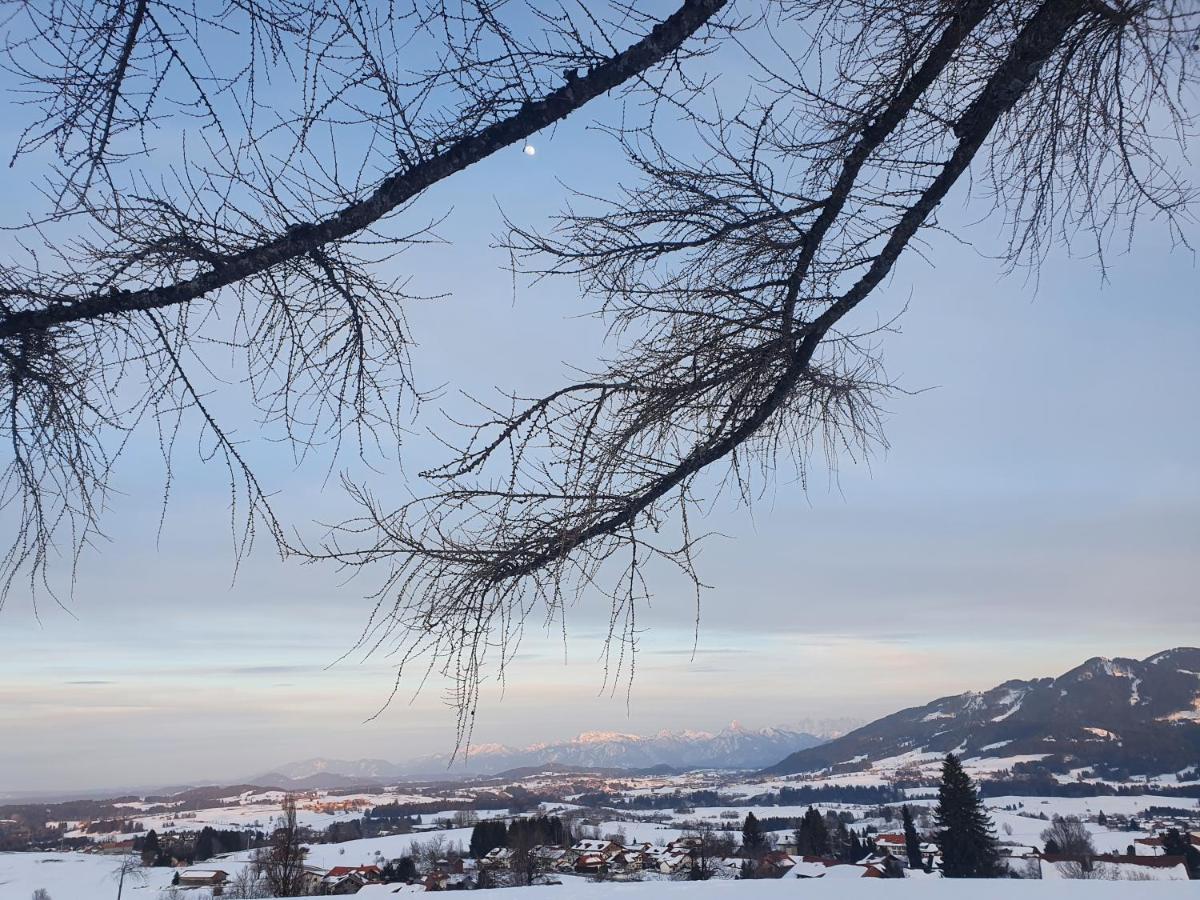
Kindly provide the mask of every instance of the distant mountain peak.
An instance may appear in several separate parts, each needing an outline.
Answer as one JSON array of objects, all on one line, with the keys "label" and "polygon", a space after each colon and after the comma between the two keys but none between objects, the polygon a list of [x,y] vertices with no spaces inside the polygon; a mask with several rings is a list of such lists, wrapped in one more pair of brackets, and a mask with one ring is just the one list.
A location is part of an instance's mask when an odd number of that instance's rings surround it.
[{"label": "distant mountain peak", "polygon": [[580,744],[591,744],[613,742],[634,742],[644,740],[642,736],[613,731],[584,731],[569,742]]},{"label": "distant mountain peak", "polygon": [[378,760],[334,760],[317,758],[278,767],[274,772],[293,780],[326,776],[333,778],[400,778],[415,774],[431,775],[440,771],[484,774],[549,766],[578,768],[645,769],[666,765],[678,768],[758,769],[791,752],[820,743],[819,737],[781,727],[750,730],[735,722],[718,733],[692,730],[678,731],[664,730],[649,736],[602,730],[585,731],[565,741],[536,743],[519,749],[500,744],[473,744],[467,754],[452,761],[448,755],[425,756],[399,764]]}]

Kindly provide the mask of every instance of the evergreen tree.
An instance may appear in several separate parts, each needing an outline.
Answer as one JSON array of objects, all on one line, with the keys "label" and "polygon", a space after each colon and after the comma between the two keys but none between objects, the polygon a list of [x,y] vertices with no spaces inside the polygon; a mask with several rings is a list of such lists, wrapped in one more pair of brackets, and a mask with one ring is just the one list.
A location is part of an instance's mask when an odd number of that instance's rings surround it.
[{"label": "evergreen tree", "polygon": [[844,862],[857,861],[856,852],[857,848],[852,846],[851,836],[844,822],[839,819],[830,830],[830,839],[831,849],[835,857]]},{"label": "evergreen tree", "polygon": [[1097,824],[1103,827],[1107,827],[1107,818],[1103,810],[1100,810],[1097,819]]},{"label": "evergreen tree", "polygon": [[845,861],[853,863],[862,859],[865,854],[863,846],[856,831],[850,829],[848,833],[847,846],[845,857]]},{"label": "evergreen tree", "polygon": [[209,826],[205,826],[198,835],[195,842],[193,852],[193,862],[200,862],[210,859],[214,855],[215,849],[215,834],[213,829]]},{"label": "evergreen tree", "polygon": [[922,862],[920,844],[920,840],[908,805],[904,805],[902,809],[902,817],[905,840],[906,853],[909,869],[922,869]]},{"label": "evergreen tree", "polygon": [[155,830],[151,829],[146,835],[141,845],[141,856],[143,865],[148,866],[155,865],[160,851],[160,847],[158,837]]},{"label": "evergreen tree", "polygon": [[828,833],[824,819],[813,807],[809,807],[801,820],[796,836],[798,854],[805,856],[828,856],[830,852],[830,843]]},{"label": "evergreen tree", "polygon": [[935,817],[938,830],[937,841],[942,853],[942,870],[944,877],[998,877],[1001,868],[992,823],[973,784],[952,752],[945,758]]},{"label": "evergreen tree", "polygon": [[1200,878],[1200,849],[1192,845],[1188,837],[1177,828],[1172,828],[1163,835],[1163,855],[1182,856],[1190,878],[1195,879]]},{"label": "evergreen tree", "polygon": [[497,820],[486,820],[478,823],[474,826],[469,844],[469,854],[477,859],[481,858],[494,848],[507,846],[509,842],[509,835],[504,822]]},{"label": "evergreen tree", "polygon": [[742,831],[742,847],[745,854],[748,858],[754,859],[763,855],[768,849],[766,836],[756,816],[751,811],[745,818]]}]

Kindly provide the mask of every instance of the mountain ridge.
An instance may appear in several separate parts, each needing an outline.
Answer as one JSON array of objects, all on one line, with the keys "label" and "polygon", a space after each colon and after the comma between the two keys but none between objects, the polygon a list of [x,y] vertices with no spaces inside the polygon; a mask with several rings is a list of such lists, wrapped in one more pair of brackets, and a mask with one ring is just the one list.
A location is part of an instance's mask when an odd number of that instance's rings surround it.
[{"label": "mountain ridge", "polygon": [[346,778],[375,781],[432,774],[484,774],[556,764],[564,766],[616,769],[648,769],[665,764],[677,768],[757,769],[779,758],[781,754],[819,744],[823,739],[807,732],[778,727],[748,729],[735,722],[718,732],[691,730],[676,731],[662,730],[652,735],[637,735],[614,731],[586,731],[564,741],[534,743],[521,748],[498,744],[474,745],[465,758],[452,761],[450,754],[423,755],[398,763],[380,759],[343,760],[318,757],[284,764],[253,780],[284,777],[292,781],[318,780],[321,775],[332,781]]},{"label": "mountain ridge", "polygon": [[1200,648],[1179,647],[1153,654],[1145,659],[1093,657],[1055,678],[1011,679],[986,691],[967,691],[893,713],[817,747],[801,749],[764,770],[764,774],[793,774],[824,771],[836,766],[869,763],[917,752],[994,756],[1040,755],[1058,766],[1117,769],[1140,775],[1156,775],[1184,769],[1200,760]]}]

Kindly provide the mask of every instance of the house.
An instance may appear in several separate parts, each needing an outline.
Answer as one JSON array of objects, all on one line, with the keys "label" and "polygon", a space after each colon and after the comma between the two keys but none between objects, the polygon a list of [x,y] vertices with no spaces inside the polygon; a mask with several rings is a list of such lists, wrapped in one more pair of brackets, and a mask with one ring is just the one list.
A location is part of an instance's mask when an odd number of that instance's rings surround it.
[{"label": "house", "polygon": [[1153,837],[1136,838],[1132,843],[1136,855],[1156,856],[1165,853],[1163,848],[1164,842],[1160,836],[1151,836]]},{"label": "house", "polygon": [[782,850],[774,850],[763,855],[755,861],[755,871],[758,877],[771,878],[780,878],[795,865],[790,855]]},{"label": "house", "polygon": [[336,866],[330,869],[326,873],[326,877],[343,877],[352,873],[359,875],[365,881],[378,881],[382,880],[382,872],[378,865],[364,865],[362,866]]},{"label": "house", "polygon": [[549,845],[538,845],[531,851],[536,867],[540,870],[559,869],[567,863],[568,851],[562,848]]},{"label": "house", "polygon": [[364,878],[356,872],[351,871],[340,875],[326,875],[321,881],[321,893],[325,895],[336,896],[355,894],[367,883]]},{"label": "house", "polygon": [[365,884],[382,881],[382,873],[379,867],[374,865],[362,866],[336,866],[328,870],[321,880],[320,888],[321,894],[338,896],[357,893]]},{"label": "house", "polygon": [[585,852],[578,855],[575,860],[574,865],[575,871],[582,874],[593,874],[606,870],[608,863],[608,858],[605,854],[597,852]]},{"label": "house", "polygon": [[622,849],[621,845],[614,841],[601,839],[584,839],[579,841],[569,849],[576,858],[583,854],[593,854],[598,853],[608,857]]},{"label": "house", "polygon": [[219,888],[228,881],[228,873],[223,870],[202,868],[189,868],[179,872],[177,885],[182,888],[202,887]]},{"label": "house", "polygon": [[443,883],[442,890],[448,891],[465,890],[473,890],[477,885],[475,878],[471,874],[460,872],[447,874]]},{"label": "house", "polygon": [[1080,870],[1090,873],[1090,877],[1101,880],[1182,881],[1189,879],[1184,856],[1164,856],[1101,854],[1086,859],[1076,856],[1043,853],[1039,855],[1041,878],[1050,880],[1080,878]]},{"label": "house", "polygon": [[874,842],[877,849],[881,852],[885,851],[889,852],[896,858],[902,861],[907,861],[907,847],[904,833],[882,833],[874,836]]},{"label": "house", "polygon": [[710,860],[709,865],[711,872],[711,877],[715,879],[736,879],[740,877],[745,860],[739,857],[727,857]]},{"label": "house", "polygon": [[658,868],[661,873],[674,875],[690,870],[692,862],[691,854],[687,851],[670,849],[658,859]]},{"label": "house", "polygon": [[301,883],[303,895],[308,896],[322,893],[323,887],[323,881],[326,875],[326,869],[310,865],[305,865],[301,878]]},{"label": "house", "polygon": [[793,865],[782,874],[782,878],[848,878],[871,877],[880,878],[884,876],[883,866],[873,863],[844,863],[832,858],[813,856],[791,857]]},{"label": "house", "polygon": [[506,869],[511,867],[515,855],[512,849],[505,847],[496,847],[486,853],[480,861],[483,865],[496,868],[502,868]]},{"label": "house", "polygon": [[642,850],[634,848],[623,848],[612,855],[609,860],[610,865],[616,870],[626,872],[637,872],[643,868],[644,860],[644,854]]}]

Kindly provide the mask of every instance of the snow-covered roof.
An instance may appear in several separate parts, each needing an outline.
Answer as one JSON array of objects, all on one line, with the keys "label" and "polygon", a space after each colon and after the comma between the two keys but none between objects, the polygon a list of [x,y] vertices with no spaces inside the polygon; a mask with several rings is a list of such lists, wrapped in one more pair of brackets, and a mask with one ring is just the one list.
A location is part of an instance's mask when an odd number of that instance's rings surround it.
[{"label": "snow-covered roof", "polygon": [[613,842],[608,840],[584,839],[575,843],[571,849],[582,852],[595,852],[604,851],[613,846]]},{"label": "snow-covered roof", "polygon": [[223,870],[213,869],[201,869],[192,868],[181,871],[180,878],[197,879],[209,879],[221,877],[227,877],[227,873]]}]

